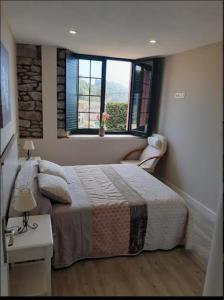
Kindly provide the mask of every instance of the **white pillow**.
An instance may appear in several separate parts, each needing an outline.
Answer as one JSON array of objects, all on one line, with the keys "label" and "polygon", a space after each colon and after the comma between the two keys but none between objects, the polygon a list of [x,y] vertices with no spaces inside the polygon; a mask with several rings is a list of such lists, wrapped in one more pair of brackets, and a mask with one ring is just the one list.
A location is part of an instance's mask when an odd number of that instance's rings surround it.
[{"label": "white pillow", "polygon": [[47,197],[57,202],[64,204],[71,204],[72,200],[69,192],[68,185],[65,181],[65,180],[60,177],[52,175],[42,173],[38,173],[38,181],[40,192]]},{"label": "white pillow", "polygon": [[148,144],[153,147],[159,149],[160,149],[161,145],[162,145],[160,139],[157,137],[148,137]]},{"label": "white pillow", "polygon": [[38,160],[39,168],[40,173],[43,173],[51,175],[58,176],[65,180],[67,182],[68,182],[67,179],[66,174],[63,168],[59,165],[55,163],[45,160]]}]

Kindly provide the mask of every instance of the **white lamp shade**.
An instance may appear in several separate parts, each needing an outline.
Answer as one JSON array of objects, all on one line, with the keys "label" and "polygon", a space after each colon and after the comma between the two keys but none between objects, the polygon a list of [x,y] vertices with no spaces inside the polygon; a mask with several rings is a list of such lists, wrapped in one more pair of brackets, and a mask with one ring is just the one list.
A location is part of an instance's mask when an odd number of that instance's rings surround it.
[{"label": "white lamp shade", "polygon": [[33,209],[37,206],[37,204],[34,198],[33,194],[31,190],[27,188],[21,188],[23,189],[18,189],[18,190],[15,196],[15,200],[13,206],[17,211],[19,211],[24,212],[29,211]]},{"label": "white lamp shade", "polygon": [[34,144],[32,140],[26,140],[23,147],[24,150],[34,150],[35,149]]}]

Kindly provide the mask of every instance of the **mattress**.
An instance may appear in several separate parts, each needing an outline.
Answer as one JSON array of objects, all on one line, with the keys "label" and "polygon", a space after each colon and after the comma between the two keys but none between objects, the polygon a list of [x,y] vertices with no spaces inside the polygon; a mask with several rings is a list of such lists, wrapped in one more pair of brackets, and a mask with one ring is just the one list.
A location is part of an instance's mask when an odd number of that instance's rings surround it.
[{"label": "mattress", "polygon": [[63,167],[67,175],[69,189],[72,199],[72,205],[53,204],[51,213],[54,243],[54,248],[52,264],[54,268],[60,268],[67,267],[82,259],[108,257],[127,255],[136,255],[146,250],[171,249],[179,245],[187,245],[189,230],[189,216],[188,209],[183,198],[155,177],[135,165],[111,164],[109,165],[88,165]]}]

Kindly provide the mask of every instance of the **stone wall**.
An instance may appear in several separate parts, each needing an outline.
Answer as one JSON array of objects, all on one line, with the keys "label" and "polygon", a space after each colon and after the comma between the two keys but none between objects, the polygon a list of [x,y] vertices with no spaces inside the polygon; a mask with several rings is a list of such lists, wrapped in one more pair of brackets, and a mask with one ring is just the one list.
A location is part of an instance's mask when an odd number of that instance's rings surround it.
[{"label": "stone wall", "polygon": [[17,74],[18,92],[19,126],[19,133],[20,137],[27,138],[43,138],[42,105],[42,78],[41,55],[41,47],[39,46],[23,44],[17,44]]},{"label": "stone wall", "polygon": [[66,54],[70,51],[62,48],[57,48],[57,134],[58,138],[62,138],[67,136],[67,134],[65,130],[65,112],[66,114],[65,107],[66,100],[65,97],[66,88],[65,79],[65,70],[66,58]]}]

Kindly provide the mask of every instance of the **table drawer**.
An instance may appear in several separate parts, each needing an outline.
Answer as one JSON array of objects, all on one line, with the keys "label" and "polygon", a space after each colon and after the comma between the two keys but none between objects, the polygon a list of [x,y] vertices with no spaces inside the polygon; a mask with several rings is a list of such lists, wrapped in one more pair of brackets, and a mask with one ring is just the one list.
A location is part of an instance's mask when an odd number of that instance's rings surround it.
[{"label": "table drawer", "polygon": [[47,250],[45,247],[34,247],[36,248],[22,249],[19,250],[19,249],[8,251],[8,263],[19,262],[23,261],[36,260],[43,259],[46,257],[48,248]]}]

